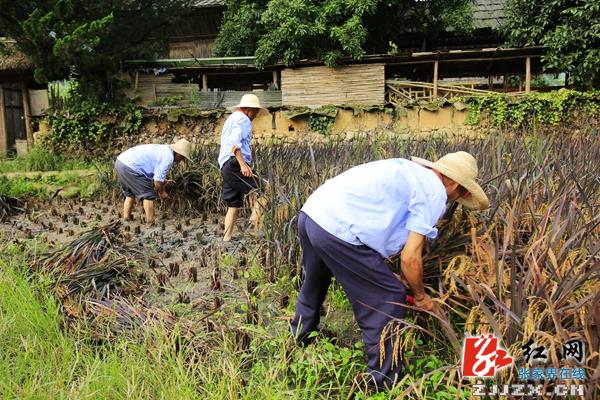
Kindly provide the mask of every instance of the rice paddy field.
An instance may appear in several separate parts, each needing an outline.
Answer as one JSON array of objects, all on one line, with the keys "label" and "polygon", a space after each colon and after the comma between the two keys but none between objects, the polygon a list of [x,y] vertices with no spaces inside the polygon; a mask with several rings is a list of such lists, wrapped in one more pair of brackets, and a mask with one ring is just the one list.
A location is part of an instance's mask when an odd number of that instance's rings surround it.
[{"label": "rice paddy field", "polygon": [[[465,335],[494,334],[514,360],[485,384],[534,384],[551,393],[558,384],[583,386],[572,398],[600,399],[600,134],[593,127],[581,134],[559,134],[553,129],[543,133],[497,133],[480,138],[404,138],[369,135],[311,143],[278,140],[256,146],[254,169],[270,182],[262,227],[258,234],[248,229],[247,211],[238,222],[234,241],[226,245],[221,242],[224,206],[219,197],[221,182],[215,160],[218,148],[210,144],[197,147],[193,163],[171,171],[173,200],[159,204],[155,226],[143,224],[141,208],[134,210],[134,221],[120,221],[121,202],[109,161],[96,164],[95,188],[74,197],[17,195],[3,191],[0,201],[0,398],[37,399],[461,399],[474,398],[476,379],[461,377],[462,342]],[[492,203],[489,210],[474,213],[452,204],[440,224],[438,238],[428,244],[424,256],[424,277],[428,292],[438,300],[445,314],[441,319],[410,309],[402,329],[402,346],[406,377],[385,393],[369,393],[360,377],[365,368],[360,333],[343,290],[334,283],[323,308],[322,329],[314,345],[298,348],[287,330],[302,277],[301,252],[296,234],[297,213],[305,200],[323,181],[353,166],[381,158],[417,156],[433,160],[458,149],[468,151],[478,159],[481,181]],[[530,339],[546,350],[544,367],[582,367],[584,375],[560,380],[523,378],[524,346]],[[563,344],[574,339],[585,344],[584,360],[578,364],[563,357]],[[391,258],[389,267],[397,269],[399,261]]]}]

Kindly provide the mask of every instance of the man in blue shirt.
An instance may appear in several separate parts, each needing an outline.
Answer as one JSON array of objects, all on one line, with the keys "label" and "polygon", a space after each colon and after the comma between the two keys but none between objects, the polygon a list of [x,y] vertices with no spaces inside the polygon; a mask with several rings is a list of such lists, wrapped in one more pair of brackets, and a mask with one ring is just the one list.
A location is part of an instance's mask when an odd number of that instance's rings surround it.
[{"label": "man in blue shirt", "polygon": [[131,212],[136,199],[142,200],[147,224],[154,223],[154,201],[158,195],[163,200],[170,198],[165,189],[166,175],[173,162],[177,163],[185,159],[190,160],[191,143],[183,138],[172,145],[160,144],[144,144],[133,147],[120,154],[117,158],[115,165],[118,181],[125,196],[123,211],[123,217],[127,220],[131,219]]},{"label": "man in blue shirt", "polygon": [[[254,190],[259,188],[260,182],[254,175],[251,167],[252,157],[250,145],[252,138],[252,121],[262,108],[257,96],[252,94],[245,94],[225,123],[222,130],[220,151],[218,161],[223,181],[222,197],[228,207],[225,219],[223,240],[227,242],[231,239],[235,223],[245,195]],[[259,214],[262,201],[257,200],[254,204],[250,220],[256,224],[259,218]]]},{"label": "man in blue shirt", "polygon": [[402,273],[414,293],[415,305],[425,310],[435,311],[435,304],[425,291],[422,279],[422,250],[426,239],[434,239],[437,234],[436,223],[444,213],[447,202],[457,201],[472,209],[483,209],[489,206],[488,198],[476,181],[478,173],[476,160],[466,152],[449,153],[434,163],[414,156],[411,161],[403,159],[391,159],[372,162],[355,167],[327,181],[308,198],[299,215],[298,228],[303,253],[304,279],[297,302],[295,315],[291,323],[292,332],[300,343],[310,343],[310,333],[318,328],[321,308],[333,275],[347,294],[362,332],[371,384],[379,390],[392,385],[402,374],[396,340],[397,336],[389,332],[383,339],[383,347],[380,352],[382,333],[388,322],[404,317],[404,308],[397,304],[405,303],[406,287],[395,276],[384,261],[400,252]]}]

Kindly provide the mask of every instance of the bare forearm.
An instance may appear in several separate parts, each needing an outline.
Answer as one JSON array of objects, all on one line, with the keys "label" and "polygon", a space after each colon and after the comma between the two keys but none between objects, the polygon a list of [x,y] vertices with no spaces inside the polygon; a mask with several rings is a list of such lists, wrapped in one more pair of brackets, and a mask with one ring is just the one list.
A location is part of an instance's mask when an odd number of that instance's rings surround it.
[{"label": "bare forearm", "polygon": [[426,295],[423,282],[423,275],[422,260],[413,259],[408,261],[401,263],[402,272],[404,276],[410,287],[413,291],[416,299],[421,299]]},{"label": "bare forearm", "polygon": [[234,151],[234,155],[240,166],[246,165],[246,163],[244,159],[240,149],[238,148],[237,147]]},{"label": "bare forearm", "polygon": [[158,181],[154,181],[154,186],[155,190],[159,193],[164,193],[165,191],[165,182]]}]

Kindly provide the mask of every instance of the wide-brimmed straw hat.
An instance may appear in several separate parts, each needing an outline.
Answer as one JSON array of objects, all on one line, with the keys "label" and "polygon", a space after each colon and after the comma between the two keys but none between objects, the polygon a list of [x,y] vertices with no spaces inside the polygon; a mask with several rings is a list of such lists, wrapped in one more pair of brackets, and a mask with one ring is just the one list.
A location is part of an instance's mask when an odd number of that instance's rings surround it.
[{"label": "wide-brimmed straw hat", "polygon": [[433,162],[417,157],[411,157],[412,161],[424,166],[434,169],[452,180],[462,186],[469,191],[470,195],[466,197],[461,197],[456,201],[471,209],[484,209],[489,207],[489,201],[484,191],[476,181],[478,174],[477,160],[470,154],[463,151],[453,153],[449,153],[435,162]]},{"label": "wide-brimmed straw hat", "polygon": [[252,94],[244,94],[241,99],[239,104],[233,107],[236,108],[251,108],[264,109],[260,104],[259,98],[256,95]]},{"label": "wide-brimmed straw hat", "polygon": [[186,158],[187,160],[191,161],[191,157],[190,156],[192,148],[192,145],[188,140],[184,139],[180,139],[175,143],[169,146],[174,152],[179,154]]}]

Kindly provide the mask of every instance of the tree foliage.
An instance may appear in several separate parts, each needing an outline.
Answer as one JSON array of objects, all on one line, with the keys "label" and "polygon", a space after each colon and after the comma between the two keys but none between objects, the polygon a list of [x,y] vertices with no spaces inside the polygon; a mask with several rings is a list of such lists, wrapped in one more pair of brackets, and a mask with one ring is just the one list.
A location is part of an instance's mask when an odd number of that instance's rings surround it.
[{"label": "tree foliage", "polygon": [[263,0],[259,1],[239,0],[228,0],[223,22],[215,47],[215,53],[220,56],[255,55],[257,66],[282,60],[287,66],[302,58],[323,59],[327,65],[335,65],[341,57],[347,56],[358,59],[366,53],[386,52],[390,43],[401,41],[407,35],[416,35],[425,39],[434,38],[444,31],[466,32],[472,29],[471,0],[430,0],[426,1],[404,0]]},{"label": "tree foliage", "polygon": [[540,45],[548,47],[548,52],[543,58],[546,69],[568,72],[576,84],[583,85],[590,87],[599,80],[600,64],[600,0],[546,0],[542,1],[520,0],[509,0],[507,4],[507,20],[503,29],[511,45],[521,46]]},{"label": "tree foliage", "polygon": [[67,77],[70,71],[75,70],[83,84],[100,81],[106,81],[117,69],[120,61],[128,58],[153,57],[166,48],[166,30],[189,6],[190,0],[96,0],[92,1],[78,0],[40,0],[26,1],[0,0],[0,36],[7,36],[16,41],[16,47],[28,56],[36,67],[35,72],[36,81],[43,82]]}]

